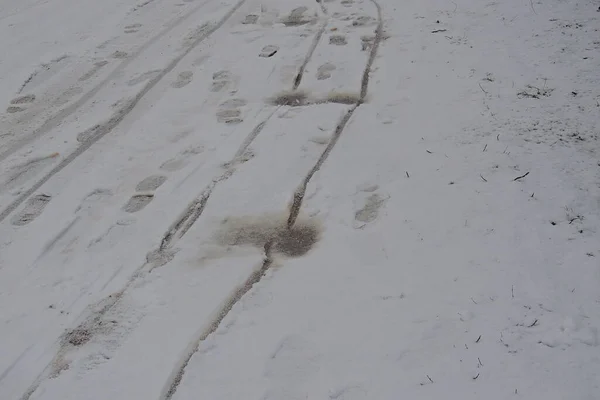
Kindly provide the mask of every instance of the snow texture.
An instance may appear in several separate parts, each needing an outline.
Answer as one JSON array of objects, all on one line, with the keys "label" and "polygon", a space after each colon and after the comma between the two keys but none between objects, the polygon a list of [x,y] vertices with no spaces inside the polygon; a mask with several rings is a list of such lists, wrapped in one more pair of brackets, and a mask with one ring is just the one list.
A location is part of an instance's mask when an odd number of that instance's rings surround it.
[{"label": "snow texture", "polygon": [[0,399],[39,400],[339,399],[495,399],[596,400],[600,395],[600,168],[598,132],[600,117],[600,9],[594,0],[477,1],[473,0],[103,0],[0,0],[0,104],[0,284]]}]

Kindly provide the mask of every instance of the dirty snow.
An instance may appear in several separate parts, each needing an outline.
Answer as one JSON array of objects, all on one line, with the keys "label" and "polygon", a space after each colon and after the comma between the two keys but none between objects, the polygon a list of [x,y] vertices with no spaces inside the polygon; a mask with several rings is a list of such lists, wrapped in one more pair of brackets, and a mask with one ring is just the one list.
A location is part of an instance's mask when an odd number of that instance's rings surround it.
[{"label": "dirty snow", "polygon": [[287,399],[597,399],[600,392],[600,161],[598,154],[600,109],[600,10],[594,1],[354,0],[181,0],[83,0],[0,0],[0,36],[4,56],[0,62],[0,253],[0,399]]}]

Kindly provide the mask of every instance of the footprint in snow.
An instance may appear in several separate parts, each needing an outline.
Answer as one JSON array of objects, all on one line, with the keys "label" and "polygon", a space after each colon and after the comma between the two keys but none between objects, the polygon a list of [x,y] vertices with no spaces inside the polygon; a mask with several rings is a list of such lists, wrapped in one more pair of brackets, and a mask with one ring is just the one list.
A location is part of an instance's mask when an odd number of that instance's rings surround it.
[{"label": "footprint in snow", "polygon": [[193,72],[191,71],[184,71],[180,73],[179,72],[177,79],[170,85],[174,88],[182,88],[187,85],[192,81],[193,77]]}]

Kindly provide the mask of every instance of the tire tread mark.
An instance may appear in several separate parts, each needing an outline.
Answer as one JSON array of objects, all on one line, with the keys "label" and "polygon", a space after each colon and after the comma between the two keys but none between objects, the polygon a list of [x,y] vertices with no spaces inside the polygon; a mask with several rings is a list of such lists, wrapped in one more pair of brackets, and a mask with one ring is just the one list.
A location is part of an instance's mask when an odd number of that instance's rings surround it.
[{"label": "tire tread mark", "polygon": [[198,349],[199,345],[218,329],[219,325],[239,300],[258,283],[267,272],[273,263],[271,252],[272,241],[265,243],[265,254],[263,262],[249,275],[242,285],[238,286],[222,305],[218,310],[216,315],[208,325],[201,330],[195,341],[191,342],[177,366],[173,370],[167,382],[159,399],[162,400],[171,400],[183,378],[185,370],[191,359]]},{"label": "tire tread mark", "polygon": [[[186,369],[191,359],[198,350],[201,343],[217,330],[220,324],[232,309],[254,285],[258,284],[268,271],[274,262],[271,252],[271,248],[273,244],[273,238],[264,245],[264,260],[260,267],[254,270],[242,285],[235,289],[217,311],[214,318],[198,335],[188,346],[182,358],[171,374],[163,390],[160,400],[171,400],[183,378]],[[315,164],[307,174],[294,194],[292,205],[289,212],[288,223],[288,229],[292,228],[298,217],[307,186],[312,177],[324,163],[342,134],[346,125],[359,106],[364,103],[367,92],[370,72],[382,37],[383,27],[382,11],[376,0],[369,0],[376,6],[379,22],[375,32],[376,33],[375,42],[373,46],[364,71],[361,83],[361,95],[357,102],[345,113],[336,127],[329,143]]]},{"label": "tire tread mark", "polygon": [[107,121],[95,127],[93,136],[78,147],[55,167],[31,187],[5,208],[0,214],[0,223],[13,211],[18,207],[30,196],[51,178],[67,166],[99,140],[120,124],[123,120],[134,108],[144,96],[170,72],[174,69],[179,62],[192,51],[195,47],[225,24],[228,19],[241,7],[246,0],[239,0],[218,22],[214,24],[201,35],[197,38],[178,56],[171,61],[168,66],[164,69],[155,77],[146,83],[143,89],[139,92],[123,106]]},{"label": "tire tread mark", "polygon": [[322,38],[329,21],[327,9],[321,0],[320,3],[322,12],[325,18],[323,22],[319,28],[307,53],[296,75],[293,83],[292,90],[297,90],[301,83],[303,76],[305,70]]},{"label": "tire tread mark", "polygon": [[381,7],[376,0],[370,0],[375,6],[377,10],[378,20],[378,24],[375,31],[375,39],[368,58],[367,63],[362,75],[361,84],[360,96],[358,100],[346,113],[342,118],[336,127],[332,136],[328,144],[315,164],[308,173],[294,193],[287,223],[288,228],[292,228],[296,221],[299,214],[308,184],[314,175],[322,166],[335,146],[342,134],[346,125],[354,113],[364,102],[368,93],[368,89],[370,74],[383,34],[383,19]]}]

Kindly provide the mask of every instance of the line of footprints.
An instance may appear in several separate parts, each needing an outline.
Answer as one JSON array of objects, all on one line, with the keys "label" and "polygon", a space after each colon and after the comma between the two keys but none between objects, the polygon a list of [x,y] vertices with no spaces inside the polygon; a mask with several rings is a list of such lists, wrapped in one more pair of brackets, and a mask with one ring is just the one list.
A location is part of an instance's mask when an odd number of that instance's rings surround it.
[{"label": "line of footprints", "polygon": [[[131,197],[123,207],[123,211],[130,213],[135,213],[143,209],[153,200],[156,190],[166,182],[168,176],[160,174],[157,174],[146,177],[137,184],[135,189],[136,193]],[[183,151],[176,156],[164,162],[158,169],[168,172],[175,172],[185,167],[189,162],[189,158],[200,153],[204,150],[202,146],[194,146]]]}]

